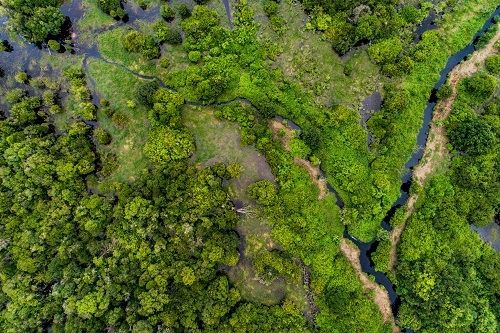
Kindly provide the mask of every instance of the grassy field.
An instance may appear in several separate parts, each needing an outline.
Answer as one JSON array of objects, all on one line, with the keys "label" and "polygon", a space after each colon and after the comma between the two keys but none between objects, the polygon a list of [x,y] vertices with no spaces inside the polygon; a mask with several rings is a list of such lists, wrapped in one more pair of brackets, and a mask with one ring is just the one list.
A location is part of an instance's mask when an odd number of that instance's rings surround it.
[{"label": "grassy field", "polygon": [[191,162],[206,165],[218,163],[238,163],[244,167],[240,177],[231,181],[229,185],[229,192],[232,199],[241,202],[246,211],[241,217],[237,226],[237,231],[244,239],[245,246],[243,256],[237,266],[229,270],[229,275],[232,280],[240,289],[244,298],[269,305],[277,304],[284,298],[288,298],[298,305],[300,309],[306,310],[305,291],[300,281],[294,281],[288,278],[280,277],[271,282],[265,282],[257,276],[252,264],[252,257],[262,251],[268,251],[278,249],[271,236],[272,229],[262,210],[246,193],[246,188],[251,184],[259,180],[266,179],[274,181],[274,177],[264,156],[252,146],[241,146],[238,124],[219,120],[214,115],[214,108],[185,106],[183,117],[184,124],[191,130],[195,137],[197,150]]},{"label": "grassy field", "polygon": [[122,38],[129,28],[121,27],[100,34],[97,40],[98,42],[98,47],[101,54],[107,60],[121,64],[134,71],[144,75],[156,75],[156,64],[152,61],[143,58],[140,54],[132,53],[126,51],[122,44]]},{"label": "grassy field", "polygon": [[[333,51],[331,44],[321,39],[321,34],[304,28],[308,19],[300,3],[290,0],[285,0],[280,2],[279,14],[286,20],[286,29],[281,36],[270,28],[268,19],[263,12],[261,0],[250,3],[256,14],[255,18],[260,24],[260,37],[266,43],[278,48],[281,52],[275,59],[275,63],[283,72],[287,78],[300,85],[303,90],[313,96],[316,102],[322,105],[342,104],[356,109],[361,105],[361,101],[373,92],[381,89],[382,83],[377,66],[370,61],[365,49],[359,49],[342,58]],[[350,69],[345,71],[350,75],[343,74],[346,66]]]},{"label": "grassy field", "polygon": [[98,121],[101,126],[111,133],[113,139],[110,145],[102,149],[108,149],[117,156],[119,168],[110,176],[110,181],[132,181],[139,175],[146,172],[147,161],[143,154],[143,146],[145,142],[149,128],[149,123],[147,119],[147,109],[134,101],[134,91],[141,80],[118,66],[108,64],[98,60],[90,60],[88,65],[89,67],[89,73],[95,84],[96,91],[101,99],[105,99],[109,101],[111,107],[114,111],[122,116],[123,124],[119,125],[111,118],[100,111],[98,114]]}]

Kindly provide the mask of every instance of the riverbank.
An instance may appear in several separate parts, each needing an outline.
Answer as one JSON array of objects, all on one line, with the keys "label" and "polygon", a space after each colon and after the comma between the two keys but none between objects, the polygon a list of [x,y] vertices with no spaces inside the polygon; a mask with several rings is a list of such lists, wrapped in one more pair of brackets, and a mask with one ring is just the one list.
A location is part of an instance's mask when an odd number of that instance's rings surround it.
[{"label": "riverbank", "polygon": [[[459,83],[462,79],[470,76],[477,72],[484,64],[485,59],[489,56],[497,52],[495,45],[500,39],[500,29],[485,47],[473,53],[471,57],[457,66],[450,72],[448,82],[451,88],[452,93],[449,97],[441,101],[436,105],[432,120],[426,145],[424,150],[423,157],[414,170],[413,175],[413,180],[420,186],[424,186],[428,176],[440,166],[446,159],[448,152],[446,130],[442,123],[447,119],[451,112],[453,104],[457,97],[457,88]],[[397,246],[405,227],[406,221],[414,211],[418,196],[418,192],[413,192],[410,196],[405,209],[405,214],[403,222],[392,230],[390,237],[391,246],[389,266],[389,270],[393,271],[397,261]]]},{"label": "riverbank", "polygon": [[360,255],[360,250],[346,239],[344,237],[340,243],[340,248],[346,259],[350,262],[357,274],[365,290],[373,292],[373,300],[379,309],[383,317],[384,323],[390,323],[392,328],[392,332],[395,333],[401,332],[400,328],[396,325],[388,293],[385,289],[369,278],[367,274],[363,272],[359,259]]}]

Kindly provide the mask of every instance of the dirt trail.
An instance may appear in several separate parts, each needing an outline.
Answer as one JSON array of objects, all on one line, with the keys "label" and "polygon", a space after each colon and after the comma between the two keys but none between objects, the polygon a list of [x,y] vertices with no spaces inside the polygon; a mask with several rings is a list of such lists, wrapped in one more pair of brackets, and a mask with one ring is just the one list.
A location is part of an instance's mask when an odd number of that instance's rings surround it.
[{"label": "dirt trail", "polygon": [[359,260],[360,252],[358,248],[350,243],[347,239],[343,238],[340,243],[340,248],[342,252],[351,264],[355,270],[365,290],[373,291],[374,297],[374,302],[378,307],[383,317],[385,323],[391,323],[393,333],[399,333],[400,329],[395,322],[388,293],[385,289],[369,278],[367,274],[362,271],[362,268]]},{"label": "dirt trail", "polygon": [[[498,52],[495,47],[495,43],[500,40],[500,29],[485,47],[473,53],[469,59],[459,64],[450,72],[448,82],[453,90],[450,97],[438,103],[435,108],[423,157],[419,164],[415,168],[413,174],[413,181],[416,181],[419,185],[423,186],[429,174],[446,158],[447,152],[447,142],[446,131],[441,122],[447,119],[452,109],[453,104],[457,97],[457,88],[460,80],[476,73],[482,66],[486,58],[490,55]],[[389,270],[393,270],[397,261],[397,247],[407,219],[413,213],[415,203],[418,198],[417,194],[413,193],[407,202],[404,222],[394,228],[390,235],[391,247],[389,262]]]},{"label": "dirt trail", "polygon": [[[320,192],[318,198],[320,200],[326,196],[328,192],[326,179],[321,176],[320,170],[318,166],[314,166],[308,161],[298,157],[294,157],[294,163],[304,168],[308,172],[312,182],[317,186]],[[290,145],[289,147],[290,140],[294,138],[295,134],[294,130],[286,126],[282,123],[276,120],[271,120],[270,125],[273,132],[274,137],[282,142],[284,148],[288,151],[290,150]]]}]

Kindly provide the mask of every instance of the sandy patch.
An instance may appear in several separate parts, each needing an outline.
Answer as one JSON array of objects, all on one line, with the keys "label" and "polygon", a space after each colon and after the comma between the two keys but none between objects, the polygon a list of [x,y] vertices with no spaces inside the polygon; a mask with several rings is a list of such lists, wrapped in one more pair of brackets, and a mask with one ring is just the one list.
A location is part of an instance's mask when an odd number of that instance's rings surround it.
[{"label": "sandy patch", "polygon": [[359,249],[344,238],[340,241],[340,249],[344,255],[351,264],[355,270],[365,290],[372,291],[374,295],[374,302],[379,309],[383,317],[385,323],[391,323],[393,333],[398,333],[400,330],[395,321],[392,311],[391,304],[388,293],[379,285],[368,277],[368,275],[363,272],[361,266],[359,259],[360,253]]}]

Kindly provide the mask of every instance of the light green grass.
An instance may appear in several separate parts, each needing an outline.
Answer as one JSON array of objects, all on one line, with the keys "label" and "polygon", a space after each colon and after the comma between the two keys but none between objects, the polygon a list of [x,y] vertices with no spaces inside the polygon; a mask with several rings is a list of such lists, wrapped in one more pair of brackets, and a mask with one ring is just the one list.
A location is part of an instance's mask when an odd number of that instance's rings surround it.
[{"label": "light green grass", "polygon": [[241,145],[238,125],[227,121],[222,121],[215,118],[213,108],[190,107],[186,107],[184,113],[184,123],[195,135],[197,151],[193,157],[193,161],[207,165],[211,165],[219,162],[226,163],[238,163],[243,166],[242,176],[232,182],[231,187],[232,195],[245,201],[249,201],[246,195],[245,190],[247,186],[259,180],[266,179],[274,180],[274,177],[269,166],[266,161],[264,156],[253,147]]},{"label": "light green grass", "polygon": [[127,102],[133,99],[135,89],[139,85],[142,80],[131,74],[118,66],[108,64],[98,60],[90,60],[88,66],[90,75],[95,82],[96,91],[100,97],[109,101],[111,106],[116,112],[120,112],[124,114],[128,117],[128,124],[123,128],[117,127],[110,119],[100,112],[98,114],[98,120],[100,125],[111,133],[113,139],[108,148],[117,155],[119,167],[110,177],[109,181],[132,181],[147,171],[147,160],[143,154],[143,148],[150,125],[147,119],[147,109],[137,104],[135,108],[130,108]]},{"label": "light green grass", "polygon": [[253,146],[243,146],[240,142],[240,132],[237,124],[214,118],[214,108],[185,106],[183,117],[184,123],[195,136],[197,150],[191,161],[209,166],[216,163],[238,163],[243,166],[243,172],[239,178],[231,181],[229,185],[229,193],[232,198],[242,201],[247,212],[240,219],[237,226],[238,233],[246,239],[245,255],[237,266],[229,270],[230,279],[240,288],[243,298],[269,305],[277,304],[285,297],[290,299],[302,309],[306,309],[305,292],[300,282],[283,278],[279,278],[270,283],[264,283],[257,278],[252,267],[251,260],[254,255],[260,251],[266,251],[276,247],[271,235],[271,227],[264,215],[261,207],[257,206],[246,194],[246,188],[251,184],[259,180],[266,179],[274,181],[274,177],[264,156],[257,151]]},{"label": "light green grass", "polygon": [[103,28],[108,27],[116,23],[114,19],[99,9],[97,5],[97,0],[82,0],[82,5],[84,13],[81,19],[76,22],[76,26],[80,34],[79,38],[84,41],[91,42],[93,37],[92,31]]},{"label": "light green grass", "polygon": [[[282,36],[277,35],[269,26],[269,22],[262,9],[261,1],[250,2],[256,14],[255,18],[261,25],[260,36],[265,43],[276,44],[282,52],[276,59],[276,63],[288,79],[297,84],[321,105],[342,104],[356,109],[361,105],[361,101],[373,92],[381,89],[382,83],[377,66],[371,63],[365,49],[359,49],[343,59],[336,54],[329,43],[321,39],[321,34],[304,28],[308,18],[299,2],[284,0],[280,4],[279,14],[286,20],[286,30]],[[344,75],[344,67],[347,62],[351,63],[353,69],[350,75]]]},{"label": "light green grass", "polygon": [[99,34],[98,43],[99,50],[104,58],[110,61],[121,64],[134,71],[146,75],[155,75],[156,71],[156,66],[154,62],[143,58],[140,54],[127,52],[122,44],[122,38],[127,31],[127,27],[122,27]]}]

